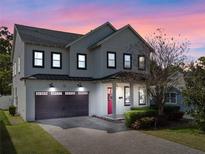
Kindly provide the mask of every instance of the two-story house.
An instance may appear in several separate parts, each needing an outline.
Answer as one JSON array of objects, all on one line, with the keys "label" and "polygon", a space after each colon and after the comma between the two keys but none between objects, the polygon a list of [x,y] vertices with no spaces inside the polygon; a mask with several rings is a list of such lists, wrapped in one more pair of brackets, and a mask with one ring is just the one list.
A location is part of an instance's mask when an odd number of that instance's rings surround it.
[{"label": "two-story house", "polygon": [[99,116],[112,115],[114,117],[119,114],[122,114],[133,106],[144,106],[149,105],[145,85],[145,77],[149,72],[149,55],[153,50],[137,32],[129,25],[127,25],[117,30],[113,25],[108,22],[84,35],[32,27],[16,24],[14,27],[14,43],[12,55],[13,67],[13,95],[14,103],[17,107],[18,113],[26,120],[30,121],[49,118],[53,118],[79,116],[88,116],[95,115]]}]

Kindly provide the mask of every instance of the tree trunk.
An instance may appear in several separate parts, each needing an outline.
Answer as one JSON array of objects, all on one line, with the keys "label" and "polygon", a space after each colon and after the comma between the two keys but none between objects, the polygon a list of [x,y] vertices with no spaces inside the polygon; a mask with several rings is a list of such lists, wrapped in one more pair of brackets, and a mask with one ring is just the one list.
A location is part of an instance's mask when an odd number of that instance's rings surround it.
[{"label": "tree trunk", "polygon": [[164,105],[163,104],[159,104],[158,107],[158,114],[160,115],[164,115]]}]

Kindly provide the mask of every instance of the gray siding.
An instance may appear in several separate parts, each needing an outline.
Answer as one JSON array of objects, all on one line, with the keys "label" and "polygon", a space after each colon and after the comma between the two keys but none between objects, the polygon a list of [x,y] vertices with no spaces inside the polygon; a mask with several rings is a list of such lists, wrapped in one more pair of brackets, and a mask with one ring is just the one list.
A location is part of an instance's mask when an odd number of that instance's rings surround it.
[{"label": "gray siding", "polygon": [[[92,54],[93,52],[87,49],[90,46],[101,40],[112,33],[113,33],[113,28],[112,30],[110,26],[104,26],[97,30],[92,33],[91,33],[86,37],[75,43],[76,44],[71,45],[70,50],[70,58],[71,56],[70,63],[70,73],[68,73],[72,76],[82,76],[91,77],[93,74],[93,68],[94,70],[93,63],[93,56]],[[87,70],[78,70],[77,67],[77,53],[86,53],[87,55]],[[98,61],[99,60],[103,57],[97,57]],[[96,58],[95,56],[94,58]]]},{"label": "gray siding", "polygon": [[[66,49],[50,47],[42,46],[27,44],[25,46],[25,57],[26,55],[25,64],[25,76],[35,74],[68,74],[69,70],[69,60],[68,51],[66,51]],[[33,65],[33,50],[39,50],[44,51],[44,68],[34,68]],[[58,52],[62,53],[62,69],[55,69],[51,68],[51,52]]]},{"label": "gray siding", "polygon": [[[94,67],[93,71],[94,69],[93,76],[96,77],[102,77],[107,75],[112,74],[116,72],[122,71],[124,70],[123,65],[123,53],[131,53],[132,55],[132,69],[130,70],[125,70],[128,71],[133,71],[141,73],[148,73],[149,71],[149,60],[147,57],[147,65],[146,72],[138,70],[138,63],[137,58],[139,54],[143,54],[145,53],[149,55],[149,51],[148,48],[145,48],[142,41],[129,29],[126,29],[120,33],[119,34],[114,36],[102,44],[100,48],[95,51],[92,51],[96,54],[94,54],[95,64],[93,65]],[[117,52],[116,53],[116,58],[117,60],[116,69],[108,69],[107,66],[107,51]],[[130,49],[129,49],[132,44],[134,51],[130,51]],[[137,43],[137,47],[136,45]],[[143,49],[143,53],[142,51]],[[100,60],[99,58],[100,56]]]},{"label": "gray siding", "polygon": [[[25,94],[26,92],[26,88],[24,82],[19,79],[24,76],[25,65],[24,61],[25,57],[24,52],[24,47],[25,47],[23,42],[20,37],[18,33],[16,35],[15,47],[14,50],[15,51],[13,57],[13,64],[16,63],[16,72],[17,72],[15,76],[13,76],[13,85],[12,89],[13,101],[16,106],[17,104],[17,108],[18,112],[23,116],[21,117],[25,117],[26,105],[26,98]],[[20,57],[20,65],[21,69],[19,74],[18,72],[18,57]]]}]

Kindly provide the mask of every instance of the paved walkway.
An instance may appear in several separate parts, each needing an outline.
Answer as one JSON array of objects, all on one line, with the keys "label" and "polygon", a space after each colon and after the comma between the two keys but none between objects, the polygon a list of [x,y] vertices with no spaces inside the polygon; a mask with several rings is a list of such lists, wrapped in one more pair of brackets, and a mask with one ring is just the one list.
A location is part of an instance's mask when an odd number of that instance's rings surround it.
[{"label": "paved walkway", "polygon": [[127,130],[122,123],[114,123],[94,118],[88,117],[80,117],[76,118],[55,119],[38,121],[41,123],[39,125],[49,133],[68,149],[72,154],[204,154],[203,152],[172,142],[162,139],[144,134],[138,131],[131,130]]}]

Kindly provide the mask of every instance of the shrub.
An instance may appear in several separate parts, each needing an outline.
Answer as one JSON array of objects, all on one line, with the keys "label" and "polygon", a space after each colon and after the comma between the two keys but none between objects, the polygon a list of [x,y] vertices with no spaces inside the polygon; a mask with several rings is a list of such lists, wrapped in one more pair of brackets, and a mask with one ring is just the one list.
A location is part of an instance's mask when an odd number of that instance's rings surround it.
[{"label": "shrub", "polygon": [[13,117],[16,113],[16,107],[14,105],[10,105],[12,106],[9,106],[9,112]]},{"label": "shrub", "polygon": [[176,112],[174,112],[167,114],[167,119],[173,121],[177,121],[183,118],[184,112],[178,111]]},{"label": "shrub", "polygon": [[135,121],[131,126],[133,129],[145,129],[152,128],[153,127],[155,122],[155,118],[153,117],[144,117],[140,119]]},{"label": "shrub", "polygon": [[149,110],[151,108],[149,107],[131,107],[131,110]]},{"label": "shrub", "polygon": [[164,108],[164,112],[165,114],[176,113],[180,111],[180,106],[176,105],[165,105]]},{"label": "shrub", "polygon": [[[180,111],[180,106],[176,105],[169,104],[165,104],[164,107],[164,113],[167,114],[175,112],[175,113]],[[151,107],[149,108],[153,109],[158,110],[158,109],[157,105],[153,104],[149,106]]]},{"label": "shrub", "polygon": [[164,115],[158,115],[155,119],[155,127],[162,127],[167,125],[168,124],[167,117]]},{"label": "shrub", "polygon": [[130,127],[135,121],[145,117],[153,117],[157,115],[157,111],[153,109],[143,109],[139,110],[132,110],[125,113],[125,122],[127,127]]}]

